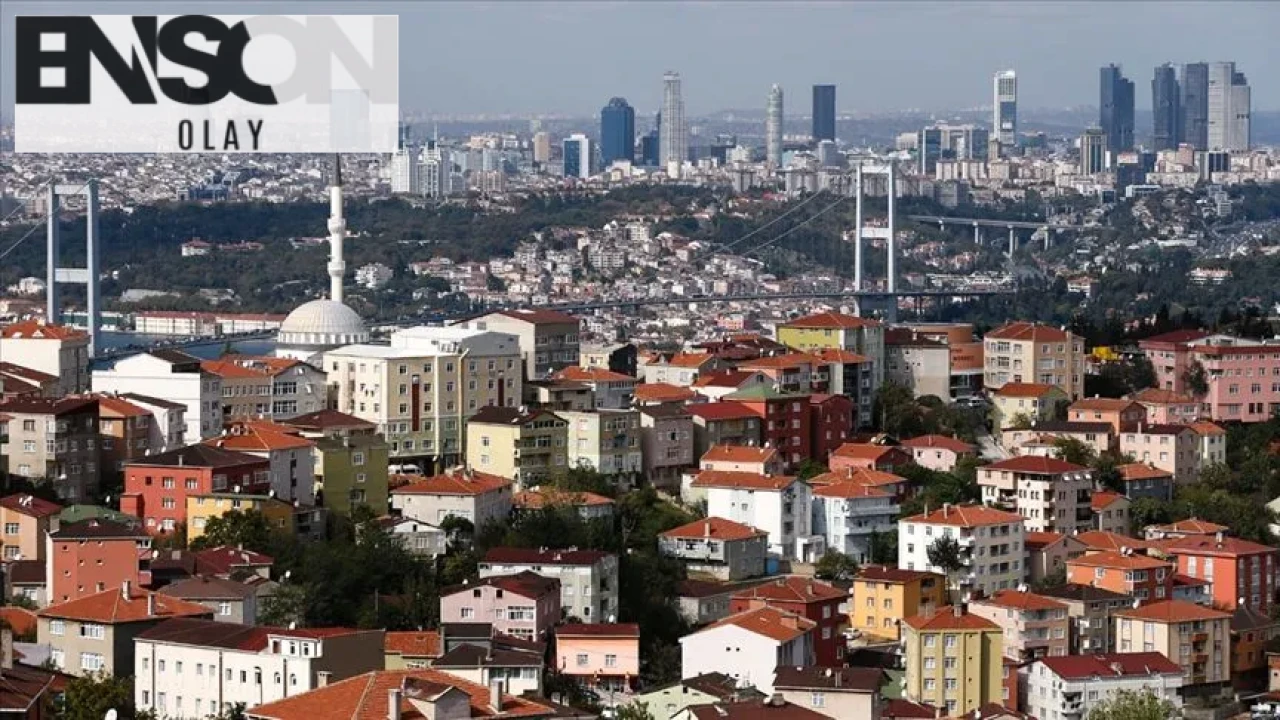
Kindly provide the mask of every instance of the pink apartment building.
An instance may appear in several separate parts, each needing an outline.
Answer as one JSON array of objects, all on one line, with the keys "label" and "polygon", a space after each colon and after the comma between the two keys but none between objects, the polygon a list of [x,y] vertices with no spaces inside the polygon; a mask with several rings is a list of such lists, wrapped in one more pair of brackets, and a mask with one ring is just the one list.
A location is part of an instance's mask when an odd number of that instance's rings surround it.
[{"label": "pink apartment building", "polygon": [[633,689],[639,672],[639,625],[630,623],[606,623],[602,624],[566,624],[555,628],[555,646],[556,667],[560,673],[575,677],[594,690],[615,693],[626,693]]},{"label": "pink apartment building", "polygon": [[[1196,396],[1200,404],[1200,416],[1215,421],[1259,422],[1268,420],[1280,406],[1280,343],[1259,341],[1223,335],[1209,335],[1200,331],[1179,331],[1149,338],[1140,342],[1140,347],[1151,361],[1156,373],[1158,387],[1180,393]],[[1188,371],[1198,366],[1203,369],[1208,392],[1197,394],[1186,383]]]},{"label": "pink apartment building", "polygon": [[442,623],[491,623],[495,632],[525,639],[545,641],[549,638],[549,630],[561,619],[560,596],[560,580],[553,578],[545,578],[528,570],[514,575],[494,576],[472,581],[445,589],[441,594],[441,611],[440,618]]},{"label": "pink apartment building", "polygon": [[1197,420],[1200,412],[1200,402],[1190,395],[1161,388],[1147,388],[1131,395],[1131,399],[1143,405],[1147,411],[1147,421],[1160,424],[1171,424],[1175,423],[1188,424]]}]

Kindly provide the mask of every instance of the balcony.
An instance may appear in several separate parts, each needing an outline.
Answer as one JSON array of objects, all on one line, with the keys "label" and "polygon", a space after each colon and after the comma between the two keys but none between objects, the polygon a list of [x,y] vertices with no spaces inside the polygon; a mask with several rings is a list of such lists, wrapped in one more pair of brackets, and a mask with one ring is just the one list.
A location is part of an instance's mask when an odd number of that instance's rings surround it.
[{"label": "balcony", "polygon": [[1200,632],[1192,634],[1192,643],[1200,643],[1208,641],[1208,634],[1204,632]]}]

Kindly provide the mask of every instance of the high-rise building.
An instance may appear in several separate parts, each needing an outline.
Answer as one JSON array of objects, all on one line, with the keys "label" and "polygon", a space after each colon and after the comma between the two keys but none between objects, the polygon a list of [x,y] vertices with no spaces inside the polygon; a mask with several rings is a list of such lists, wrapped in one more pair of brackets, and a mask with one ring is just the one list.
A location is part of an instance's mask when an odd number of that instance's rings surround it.
[{"label": "high-rise building", "polygon": [[592,152],[590,139],[581,133],[575,133],[562,141],[563,173],[564,177],[588,178],[592,175],[591,168]]},{"label": "high-rise building", "polygon": [[1080,138],[1080,172],[1084,175],[1092,175],[1103,172],[1106,168],[1107,134],[1102,128],[1088,128]]},{"label": "high-rise building", "polygon": [[1012,147],[1016,145],[1017,135],[1017,80],[1015,71],[1011,70],[996,72],[993,82],[994,101],[993,116],[993,130],[1000,145],[1004,147]]},{"label": "high-rise building", "polygon": [[1235,62],[1216,62],[1209,64],[1207,102],[1207,149],[1214,150],[1242,151],[1249,149],[1251,129],[1251,92],[1244,75],[1235,71]]},{"label": "high-rise building", "polygon": [[918,173],[929,175],[934,174],[938,160],[986,160],[988,156],[989,131],[985,128],[969,124],[961,125],[935,124],[920,131],[917,142],[918,162]]},{"label": "high-rise building", "polygon": [[812,136],[815,141],[828,140],[835,140],[835,119],[836,85],[813,85]]},{"label": "high-rise building", "polygon": [[783,128],[783,91],[779,85],[775,84],[771,87],[768,97],[766,112],[766,165],[775,168],[781,167]]},{"label": "high-rise building", "polygon": [[1174,67],[1167,63],[1155,68],[1152,84],[1153,132],[1153,149],[1157,151],[1169,149],[1176,149],[1181,141],[1181,119],[1180,90]]},{"label": "high-rise building", "polygon": [[1119,66],[1112,64],[1100,69],[1100,106],[1099,124],[1107,137],[1107,147],[1113,153],[1132,149],[1134,144],[1134,135],[1135,95],[1133,82],[1125,78]]},{"label": "high-rise building", "polygon": [[545,164],[549,162],[551,157],[551,138],[549,133],[545,131],[539,131],[534,134],[532,141],[533,151],[533,162]]},{"label": "high-rise building", "polygon": [[654,167],[658,166],[660,161],[659,152],[659,131],[656,126],[640,138],[640,158],[641,164],[647,167]]},{"label": "high-rise building", "polygon": [[407,147],[401,147],[391,156],[388,168],[390,177],[391,193],[396,194],[416,194],[421,192],[421,186],[419,176],[419,161],[415,154]]},{"label": "high-rise building", "polygon": [[680,74],[669,70],[664,75],[664,86],[663,105],[661,113],[659,153],[662,163],[666,168],[668,175],[678,177],[682,166],[686,162],[688,154],[688,137]]},{"label": "high-rise building", "polygon": [[635,134],[635,115],[634,110],[623,97],[613,97],[601,111],[601,126],[600,143],[602,162],[607,166],[618,160],[634,162]]},{"label": "high-rise building", "polygon": [[1180,141],[1191,145],[1197,150],[1208,150],[1208,107],[1209,67],[1207,63],[1193,63],[1182,66],[1182,77],[1180,87],[1180,104],[1182,113],[1181,134]]}]

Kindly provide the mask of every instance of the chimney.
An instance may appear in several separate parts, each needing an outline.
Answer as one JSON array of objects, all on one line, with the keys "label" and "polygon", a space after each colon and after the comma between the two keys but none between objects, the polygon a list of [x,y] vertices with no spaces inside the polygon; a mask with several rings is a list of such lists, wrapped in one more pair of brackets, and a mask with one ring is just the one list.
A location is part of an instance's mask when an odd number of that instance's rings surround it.
[{"label": "chimney", "polygon": [[788,614],[781,617],[779,622],[784,626],[793,629],[797,628],[797,621],[796,616]]},{"label": "chimney", "polygon": [[326,687],[329,683],[331,678],[331,671],[322,671],[317,671],[317,687],[320,688]]},{"label": "chimney", "polygon": [[963,616],[963,609],[958,603],[952,607],[954,617],[959,618]]},{"label": "chimney", "polygon": [[401,720],[401,705],[402,691],[399,687],[388,689],[388,705],[387,720]]},{"label": "chimney", "polygon": [[147,593],[147,612],[148,618],[157,615],[155,593]]},{"label": "chimney", "polygon": [[131,599],[131,582],[127,580],[122,582],[121,589],[121,596],[123,600],[128,601]]},{"label": "chimney", "polygon": [[704,524],[704,533],[705,537],[710,538],[712,534],[711,522],[707,521]]},{"label": "chimney", "polygon": [[1224,534],[1221,530],[1215,533],[1215,540],[1218,547],[1221,547],[1224,541]]},{"label": "chimney", "polygon": [[495,714],[501,714],[502,710],[503,681],[496,679],[491,679],[489,684],[490,706]]}]

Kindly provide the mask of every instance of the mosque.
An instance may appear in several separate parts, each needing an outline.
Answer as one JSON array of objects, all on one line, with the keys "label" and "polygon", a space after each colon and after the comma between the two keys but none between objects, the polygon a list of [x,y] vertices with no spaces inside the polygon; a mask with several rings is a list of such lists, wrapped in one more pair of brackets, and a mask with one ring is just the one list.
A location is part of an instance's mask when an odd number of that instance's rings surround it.
[{"label": "mosque", "polygon": [[343,283],[346,266],[343,255],[346,225],[343,213],[343,197],[340,158],[335,154],[330,199],[331,214],[328,223],[330,246],[330,259],[327,267],[330,280],[329,298],[310,301],[294,309],[283,322],[278,333],[276,355],[314,363],[322,353],[341,346],[369,342],[370,334],[360,316],[343,302]]}]

